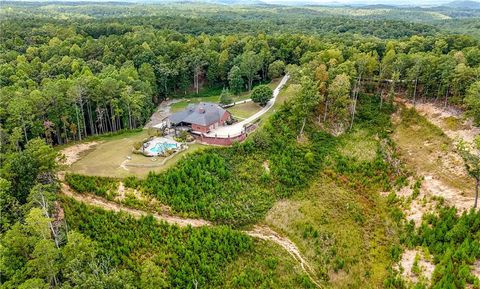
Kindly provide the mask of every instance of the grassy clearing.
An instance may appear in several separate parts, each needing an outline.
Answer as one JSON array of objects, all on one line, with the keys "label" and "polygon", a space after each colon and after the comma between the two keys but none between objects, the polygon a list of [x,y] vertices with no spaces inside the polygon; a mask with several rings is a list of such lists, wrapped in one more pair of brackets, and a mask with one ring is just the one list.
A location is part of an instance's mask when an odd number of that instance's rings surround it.
[{"label": "grassy clearing", "polygon": [[177,112],[182,110],[186,108],[190,103],[209,102],[218,103],[220,99],[220,95],[210,95],[212,96],[198,97],[194,97],[186,99],[184,99],[171,105],[171,112]]},{"label": "grassy clearing", "polygon": [[[81,159],[73,164],[68,170],[69,172],[87,175],[110,177],[125,177],[133,175],[143,177],[147,175],[150,171],[159,172],[164,170],[170,167],[174,164],[186,154],[203,148],[206,146],[199,144],[190,145],[188,150],[179,153],[162,165],[163,157],[147,157],[132,153],[133,144],[142,140],[148,137],[147,130],[114,136],[102,139],[102,142],[89,151],[85,152]],[[127,156],[131,156],[131,160],[127,160]]]},{"label": "grassy clearing", "polygon": [[326,286],[337,288],[380,288],[387,275],[386,269],[390,264],[388,251],[394,235],[392,230],[389,237],[387,232],[392,229],[385,220],[389,219],[386,213],[387,209],[378,194],[367,192],[360,193],[343,187],[335,182],[332,178],[322,176],[307,190],[298,193],[290,199],[278,202],[269,212],[265,220],[268,225],[285,234],[295,243],[315,268],[319,279],[324,280]]},{"label": "grassy clearing", "polygon": [[442,119],[445,129],[455,131],[466,129],[469,127],[465,125],[464,126],[463,120],[459,118],[452,116],[448,117],[446,117]]},{"label": "grassy clearing", "polygon": [[261,108],[258,104],[251,101],[244,103],[240,104],[236,104],[235,106],[228,108],[228,110],[233,116],[241,119],[245,119],[251,116],[257,112],[261,110]]},{"label": "grassy clearing", "polygon": [[256,240],[252,250],[243,254],[235,261],[229,264],[225,269],[223,277],[224,281],[220,286],[212,288],[260,288],[279,289],[316,288],[309,279],[303,272],[299,265],[284,249],[273,243],[261,240]]},{"label": "grassy clearing", "polygon": [[369,136],[367,131],[363,129],[356,131],[352,134],[345,140],[343,145],[340,149],[340,153],[348,157],[352,157],[361,161],[372,161],[375,159],[376,155],[377,144],[375,140],[370,137]]},{"label": "grassy clearing", "polygon": [[127,138],[133,136],[135,136],[143,131],[142,127],[138,129],[128,130],[123,130],[113,133],[108,133],[100,135],[89,136],[81,141],[73,141],[66,144],[54,146],[54,150],[60,151],[68,147],[82,143],[85,143],[95,141],[99,142],[104,141],[117,140],[115,139]]},{"label": "grassy clearing", "polygon": [[443,133],[441,129],[431,123],[412,109],[401,108],[393,137],[402,154],[402,160],[411,168],[421,175],[428,175],[461,192],[465,195],[472,195],[473,180],[466,175],[464,168],[463,161],[455,152],[455,147],[451,139]]},{"label": "grassy clearing", "polygon": [[388,206],[385,199],[380,196],[379,192],[389,189],[395,178],[393,168],[386,163],[379,149],[381,138],[388,137],[385,132],[390,131],[389,117],[390,109],[379,111],[377,100],[372,98],[364,98],[359,108],[358,122],[352,133],[348,132],[340,137],[336,150],[331,152],[324,162],[328,165],[313,177],[314,181],[308,188],[296,191],[291,197],[277,202],[267,214],[263,222],[290,238],[298,247],[317,273],[316,279],[323,280],[323,285],[327,288],[383,288],[385,280],[389,278],[389,270],[395,261],[392,254],[392,248],[399,243],[398,237],[399,227],[393,218],[394,206]]}]

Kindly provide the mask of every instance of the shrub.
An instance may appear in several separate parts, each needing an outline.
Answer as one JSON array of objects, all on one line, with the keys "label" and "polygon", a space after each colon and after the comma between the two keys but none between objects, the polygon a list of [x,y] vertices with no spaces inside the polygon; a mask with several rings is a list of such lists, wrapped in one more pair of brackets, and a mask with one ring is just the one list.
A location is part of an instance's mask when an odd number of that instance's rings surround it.
[{"label": "shrub", "polygon": [[220,96],[220,103],[225,105],[233,102],[233,99],[229,91],[229,90],[224,88]]},{"label": "shrub", "polygon": [[252,101],[261,105],[261,106],[265,106],[270,99],[271,99],[273,95],[273,91],[272,90],[269,86],[265,85],[259,85],[253,89],[251,96]]},{"label": "shrub", "polygon": [[108,197],[112,194],[116,192],[118,184],[118,180],[113,178],[93,176],[88,176],[77,174],[66,174],[65,181],[69,184],[71,188],[80,193],[91,193],[103,197]]}]

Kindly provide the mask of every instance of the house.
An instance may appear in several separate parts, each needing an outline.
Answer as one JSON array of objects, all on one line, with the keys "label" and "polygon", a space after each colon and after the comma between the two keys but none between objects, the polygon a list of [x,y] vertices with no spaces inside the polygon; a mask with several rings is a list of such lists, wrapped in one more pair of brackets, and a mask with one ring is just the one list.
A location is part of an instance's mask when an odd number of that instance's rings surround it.
[{"label": "house", "polygon": [[186,126],[195,132],[207,133],[220,126],[224,126],[227,121],[231,120],[231,114],[216,103],[201,102],[197,104],[189,104],[185,110],[175,113],[167,117],[168,125],[170,126]]}]

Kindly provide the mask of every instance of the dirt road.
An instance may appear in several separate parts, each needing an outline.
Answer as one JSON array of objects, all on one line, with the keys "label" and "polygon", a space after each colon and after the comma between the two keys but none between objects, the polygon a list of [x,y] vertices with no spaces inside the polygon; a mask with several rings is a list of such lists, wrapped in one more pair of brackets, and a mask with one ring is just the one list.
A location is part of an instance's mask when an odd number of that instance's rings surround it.
[{"label": "dirt road", "polygon": [[117,203],[105,200],[105,199],[88,194],[79,194],[75,192],[66,184],[62,182],[62,193],[80,202],[97,207],[99,207],[109,211],[120,212],[124,212],[129,214],[136,218],[138,218],[146,216],[151,215],[159,221],[163,221],[173,225],[177,225],[181,227],[191,226],[194,227],[209,226],[212,224],[205,220],[200,219],[196,219],[182,218],[175,216],[163,214],[154,214],[140,210],[127,207]]}]

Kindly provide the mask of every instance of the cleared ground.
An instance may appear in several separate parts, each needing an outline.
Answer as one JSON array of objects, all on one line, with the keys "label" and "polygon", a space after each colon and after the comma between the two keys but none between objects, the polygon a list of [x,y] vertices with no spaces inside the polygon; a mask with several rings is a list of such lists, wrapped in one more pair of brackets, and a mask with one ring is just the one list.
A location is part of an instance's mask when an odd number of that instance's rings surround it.
[{"label": "cleared ground", "polygon": [[[187,153],[195,151],[206,146],[198,144],[189,145],[188,149],[179,153],[167,161],[162,165],[164,158],[160,157],[147,157],[132,153],[133,144],[142,141],[148,137],[147,130],[139,132],[120,135],[97,140],[97,144],[92,147],[88,150],[81,153],[80,159],[72,164],[66,171],[82,174],[89,175],[115,177],[126,177],[131,175],[135,175],[141,177],[145,176],[151,171],[158,172],[167,169],[178,161],[181,157]],[[127,157],[131,157],[130,161]]]},{"label": "cleared ground", "polygon": [[[442,130],[414,111],[414,110],[403,108],[394,117],[395,131],[392,137],[400,150],[402,159],[408,167],[419,176],[423,176],[426,179],[423,181],[424,189],[431,191],[434,195],[446,197],[473,197],[474,185],[473,179],[469,177],[465,169],[462,158],[457,154],[453,140],[448,137]],[[450,201],[455,202],[455,198]],[[454,195],[446,196],[451,193]],[[454,202],[450,205],[456,205]]]},{"label": "cleared ground", "polygon": [[278,232],[284,234],[294,242],[317,273],[316,278],[323,280],[324,285],[330,288],[380,288],[387,274],[385,268],[389,267],[388,250],[389,238],[386,234],[387,226],[385,222],[385,208],[381,199],[373,196],[368,197],[340,186],[332,179],[322,176],[308,191],[296,193],[295,197],[278,202],[270,211],[265,219],[266,224]]},{"label": "cleared ground", "polygon": [[245,103],[237,104],[234,106],[227,109],[234,117],[240,119],[240,120],[245,119],[251,116],[257,112],[260,111],[261,107],[256,103],[255,103],[251,101]]}]

